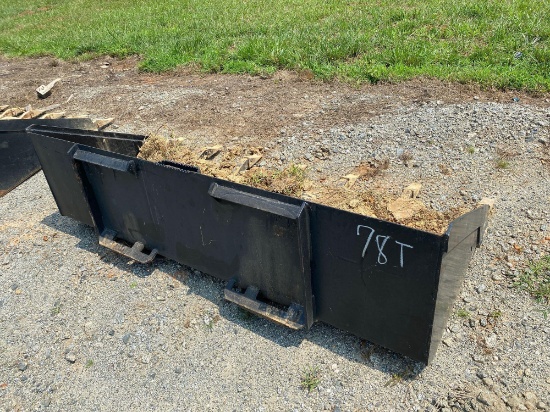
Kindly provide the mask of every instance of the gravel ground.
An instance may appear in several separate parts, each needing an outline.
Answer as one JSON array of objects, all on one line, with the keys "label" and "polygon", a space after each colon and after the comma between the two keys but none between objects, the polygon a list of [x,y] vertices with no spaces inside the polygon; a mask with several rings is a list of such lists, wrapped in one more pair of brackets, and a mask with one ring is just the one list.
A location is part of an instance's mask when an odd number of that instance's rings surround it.
[{"label": "gravel ground", "polygon": [[[550,112],[548,105],[510,101],[500,102],[472,99],[462,102],[435,100],[401,101],[398,94],[381,96],[373,89],[351,91],[354,101],[394,101],[391,107],[362,119],[348,119],[348,124],[318,125],[318,111],[330,111],[346,104],[346,90],[319,101],[296,122],[279,128],[271,138],[264,138],[266,165],[276,167],[292,161],[309,164],[310,178],[337,180],[361,163],[389,159],[391,167],[370,181],[356,183],[396,194],[414,180],[422,183],[421,201],[440,211],[457,206],[474,206],[483,196],[497,199],[484,244],[475,254],[434,362],[427,367],[324,324],[317,324],[309,331],[292,331],[246,313],[223,299],[223,284],[206,275],[162,258],[147,266],[132,263],[98,245],[93,230],[59,214],[42,172],[0,200],[0,410],[151,410],[276,411],[527,410],[550,410],[550,341],[549,308],[512,285],[529,261],[550,254]],[[309,370],[314,370],[320,382],[310,391],[301,387]],[[117,122],[118,130],[141,132],[139,122]],[[163,106],[166,91],[160,90],[146,104]],[[178,99],[191,99],[202,94],[200,87],[196,93],[177,92]],[[101,99],[101,89],[89,93]]]}]

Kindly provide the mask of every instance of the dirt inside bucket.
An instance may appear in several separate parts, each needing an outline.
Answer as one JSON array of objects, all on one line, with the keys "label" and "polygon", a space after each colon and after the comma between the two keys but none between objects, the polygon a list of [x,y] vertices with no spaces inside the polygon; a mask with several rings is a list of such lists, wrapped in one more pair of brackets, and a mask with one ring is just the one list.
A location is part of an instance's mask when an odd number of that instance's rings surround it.
[{"label": "dirt inside bucket", "polygon": [[452,220],[468,211],[468,208],[452,208],[445,212],[441,212],[431,209],[412,195],[405,193],[399,197],[393,197],[376,190],[366,188],[364,184],[387,169],[389,162],[380,162],[376,164],[362,164],[337,182],[326,179],[322,181],[313,181],[309,179],[307,165],[290,164],[281,169],[272,169],[258,166],[258,162],[263,155],[263,147],[233,145],[229,147],[218,145],[197,151],[188,147],[183,139],[151,135],[145,141],[137,157],[154,162],[168,160],[198,167],[203,174],[281,194],[299,198],[340,209],[401,224],[406,226],[439,234],[444,233]]}]

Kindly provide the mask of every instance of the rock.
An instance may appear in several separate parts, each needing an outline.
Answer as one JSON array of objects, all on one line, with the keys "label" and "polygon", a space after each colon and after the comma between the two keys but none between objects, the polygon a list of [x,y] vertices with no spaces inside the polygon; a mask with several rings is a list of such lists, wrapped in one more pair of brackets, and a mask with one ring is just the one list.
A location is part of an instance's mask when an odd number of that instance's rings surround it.
[{"label": "rock", "polygon": [[489,211],[492,212],[494,208],[495,203],[495,199],[489,198],[483,198],[478,202],[478,206],[482,206],[485,205],[489,206]]},{"label": "rock", "polygon": [[503,277],[499,274],[495,272],[496,273],[493,273],[492,277],[491,277],[493,281],[494,281],[498,282],[503,280]]},{"label": "rock", "polygon": [[68,362],[73,363],[75,363],[76,359],[77,359],[75,353],[71,351],[69,351],[65,356],[65,358]]},{"label": "rock", "polygon": [[357,208],[359,206],[360,202],[358,199],[352,199],[349,203],[349,207],[353,209]]},{"label": "rock", "polygon": [[536,403],[536,407],[541,410],[545,410],[547,409],[547,405],[544,402],[540,401]]},{"label": "rock", "polygon": [[524,393],[523,396],[526,400],[534,404],[536,404],[538,400],[536,394],[530,391],[528,391]]},{"label": "rock", "polygon": [[486,386],[490,387],[494,386],[494,382],[491,378],[487,377],[486,377],[482,379],[482,381]]},{"label": "rock", "polygon": [[476,291],[481,294],[482,293],[487,289],[486,285],[485,284],[481,284],[476,287]]},{"label": "rock", "polygon": [[44,398],[41,402],[42,406],[44,407],[48,407],[51,403],[51,399],[48,397]]},{"label": "rock", "polygon": [[28,364],[24,362],[20,362],[18,365],[19,372],[20,371],[25,371],[27,369],[28,365]]},{"label": "rock", "polygon": [[480,326],[485,327],[487,326],[487,320],[486,318],[482,318],[479,320]]},{"label": "rock", "polygon": [[518,397],[514,395],[506,399],[505,402],[510,408],[515,409],[519,409],[520,405],[524,407],[523,403],[521,401]]},{"label": "rock", "polygon": [[533,376],[532,375],[532,373],[531,369],[528,368],[524,370],[524,376],[529,377]]},{"label": "rock", "polygon": [[451,338],[447,338],[442,340],[442,343],[449,347],[452,345],[453,341]]},{"label": "rock", "polygon": [[353,174],[349,174],[343,177],[348,180],[345,185],[345,187],[350,188],[352,187],[360,176],[361,175]]},{"label": "rock", "polygon": [[219,154],[223,148],[223,146],[221,145],[214,145],[216,146],[205,147],[199,157],[200,158],[208,160],[211,160]]},{"label": "rock", "polygon": [[110,336],[114,336],[115,332],[112,328],[111,331],[110,329],[108,333]]},{"label": "rock", "polygon": [[39,98],[43,99],[49,96],[50,95],[53,88],[56,84],[58,82],[62,79],[61,78],[57,78],[51,82],[46,85],[42,85],[37,88],[36,91]]},{"label": "rock", "polygon": [[494,403],[494,399],[492,399],[492,397],[490,393],[483,391],[478,394],[477,399],[479,402],[487,406],[492,406]]},{"label": "rock", "polygon": [[111,124],[114,120],[114,118],[108,118],[104,119],[97,119],[93,120],[93,122],[99,130],[101,130],[105,128]]},{"label": "rock", "polygon": [[129,342],[131,335],[132,334],[128,333],[124,335],[122,339],[123,343],[126,344]]},{"label": "rock", "polygon": [[524,404],[524,405],[527,409],[528,410],[535,410],[536,408],[535,404],[532,403],[528,401],[527,400]]},{"label": "rock", "polygon": [[493,333],[484,339],[485,341],[485,345],[489,348],[493,348],[496,346],[497,342],[497,335]]},{"label": "rock", "polygon": [[387,205],[388,210],[394,217],[397,221],[408,219],[412,217],[419,212],[425,209],[426,205],[422,202],[416,199],[410,199],[398,198]]},{"label": "rock", "polygon": [[416,182],[407,186],[403,191],[401,195],[401,198],[408,199],[414,199],[418,197],[421,189],[422,188],[422,184],[418,182]]},{"label": "rock", "polygon": [[182,370],[179,366],[175,368],[174,371],[176,374],[181,374],[182,372]]}]

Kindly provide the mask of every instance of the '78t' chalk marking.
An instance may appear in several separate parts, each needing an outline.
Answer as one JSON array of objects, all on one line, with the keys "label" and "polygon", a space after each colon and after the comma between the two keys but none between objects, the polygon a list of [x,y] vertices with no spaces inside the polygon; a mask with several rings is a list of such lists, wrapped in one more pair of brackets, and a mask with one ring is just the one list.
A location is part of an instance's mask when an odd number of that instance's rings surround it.
[{"label": "'78t' chalk marking", "polygon": [[[378,256],[377,261],[379,265],[385,265],[388,261],[387,257],[384,252],[385,245],[391,237],[384,235],[375,235],[375,229],[368,226],[362,225],[357,225],[357,236],[361,236],[361,229],[369,230],[367,238],[364,247],[362,251],[362,257],[363,259],[374,235],[375,237],[375,241],[378,252]],[[395,244],[399,245],[400,249],[400,267],[403,268],[404,266],[404,248],[408,248],[413,249],[412,245],[407,244],[394,240]]]}]

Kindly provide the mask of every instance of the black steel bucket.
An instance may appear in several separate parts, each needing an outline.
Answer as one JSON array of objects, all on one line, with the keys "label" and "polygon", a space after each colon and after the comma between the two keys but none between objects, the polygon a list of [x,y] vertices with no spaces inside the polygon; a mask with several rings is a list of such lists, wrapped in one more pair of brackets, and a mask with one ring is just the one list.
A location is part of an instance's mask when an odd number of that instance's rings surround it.
[{"label": "black steel bucket", "polygon": [[95,129],[95,126],[91,120],[86,118],[81,118],[77,119],[32,119],[0,120],[0,198],[25,181],[40,170],[40,163],[34,151],[29,135],[24,130],[31,125],[36,124],[48,126],[66,127],[84,129],[88,130]]},{"label": "black steel bucket", "polygon": [[92,133],[31,126],[28,131],[61,213],[96,228],[101,244],[141,262],[148,262],[159,254],[227,281],[225,298],[251,311],[294,329],[309,328],[315,321],[322,321],[427,364],[434,356],[472,254],[482,240],[489,207],[482,206],[452,221],[445,234],[439,235],[203,175],[196,168],[169,162],[154,163],[134,157],[143,137],[123,134]]}]

